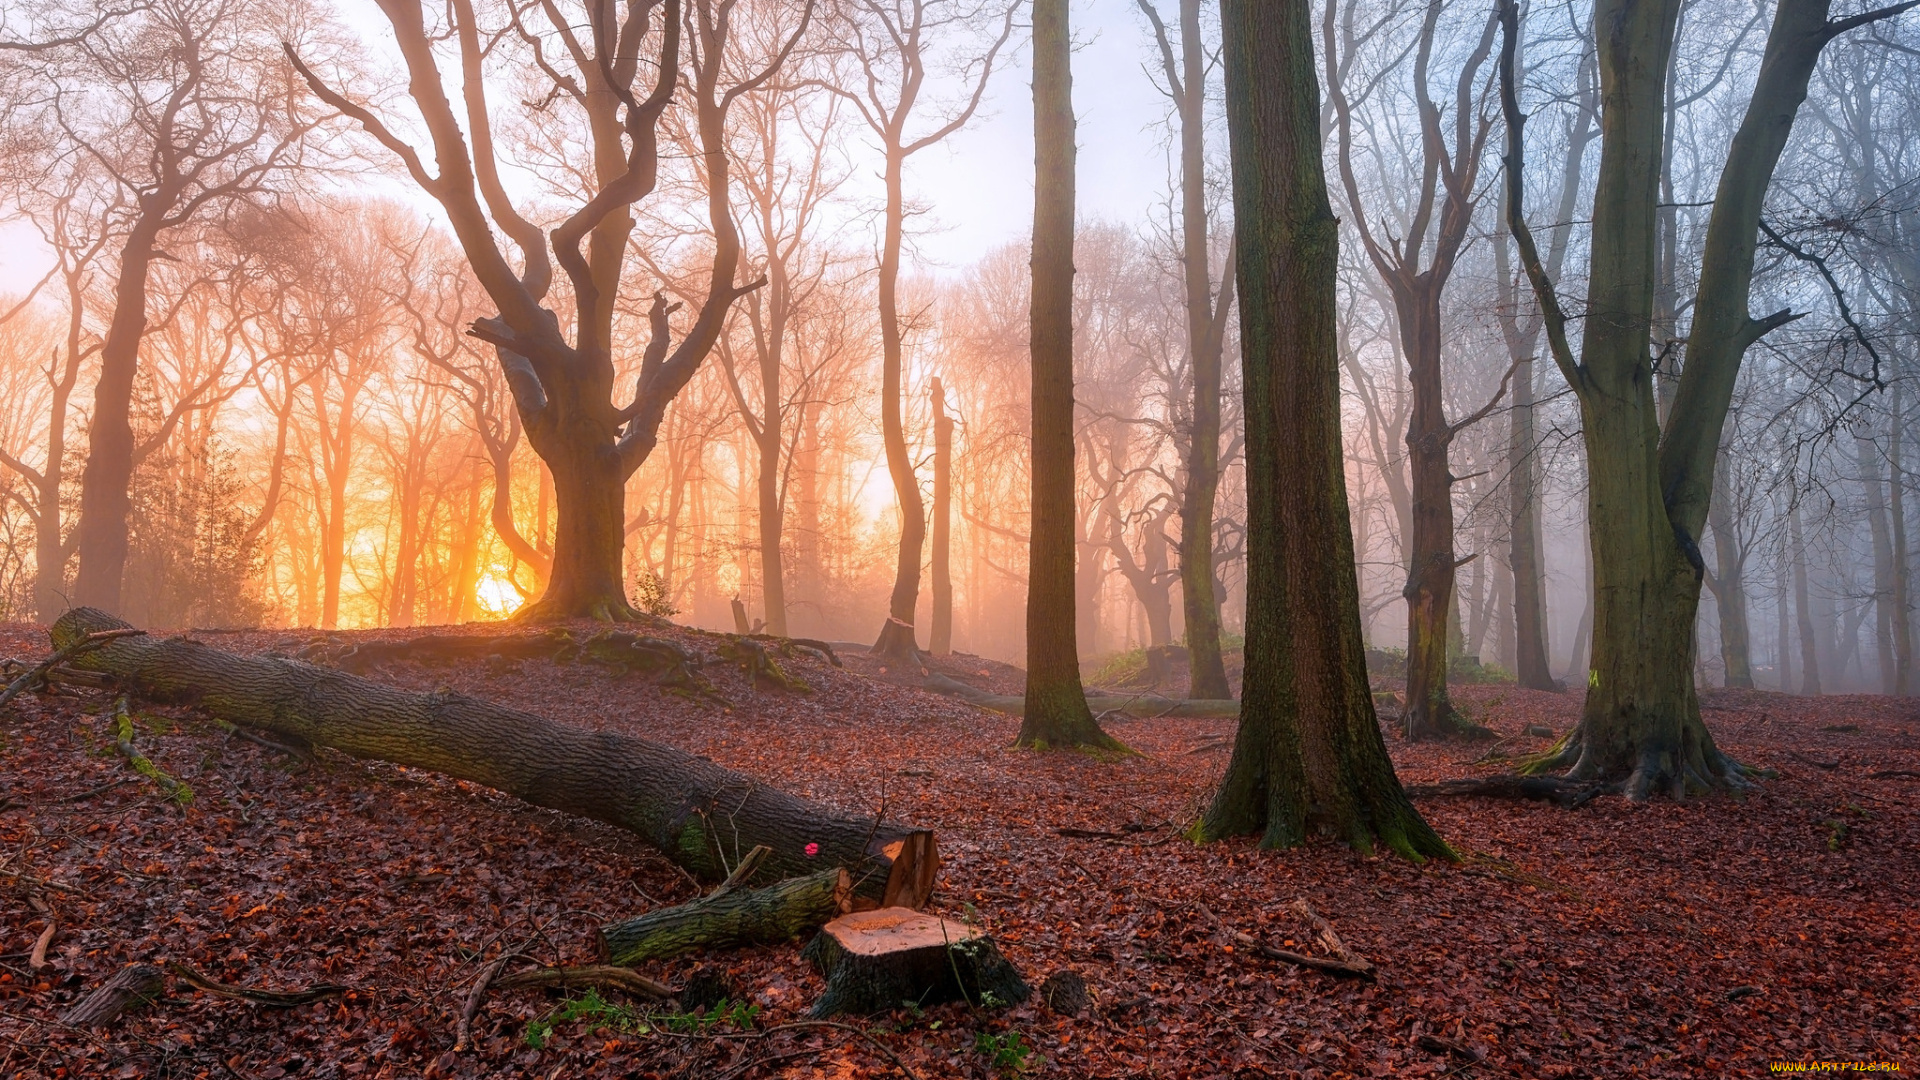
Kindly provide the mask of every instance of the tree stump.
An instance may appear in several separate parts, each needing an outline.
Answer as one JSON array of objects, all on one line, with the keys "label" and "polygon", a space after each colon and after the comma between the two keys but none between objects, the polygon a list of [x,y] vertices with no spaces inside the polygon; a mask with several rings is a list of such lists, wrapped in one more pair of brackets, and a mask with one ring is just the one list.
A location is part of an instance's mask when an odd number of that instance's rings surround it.
[{"label": "tree stump", "polygon": [[164,974],[160,968],[145,964],[136,964],[124,968],[74,1005],[62,1015],[59,1022],[74,1027],[107,1026],[127,1010],[145,1005],[161,995],[164,988]]},{"label": "tree stump", "polygon": [[816,1019],[843,1013],[871,1014],[909,1005],[920,1006],[961,999],[975,1006],[996,1007],[1015,1004],[1029,997],[1030,988],[984,932],[974,927],[897,906],[845,915],[825,925],[802,953],[826,979],[828,989],[811,1011]]}]

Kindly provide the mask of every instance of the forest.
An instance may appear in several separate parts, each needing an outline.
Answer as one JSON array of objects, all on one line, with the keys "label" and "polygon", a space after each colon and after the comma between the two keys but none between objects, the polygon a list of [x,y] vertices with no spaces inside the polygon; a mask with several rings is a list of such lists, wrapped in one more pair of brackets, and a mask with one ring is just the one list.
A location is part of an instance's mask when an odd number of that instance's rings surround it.
[{"label": "forest", "polygon": [[1920,785],[1920,599],[1920,0],[349,0],[0,0],[0,1076],[153,1077],[1684,1077],[1916,1068],[1920,1046]]}]

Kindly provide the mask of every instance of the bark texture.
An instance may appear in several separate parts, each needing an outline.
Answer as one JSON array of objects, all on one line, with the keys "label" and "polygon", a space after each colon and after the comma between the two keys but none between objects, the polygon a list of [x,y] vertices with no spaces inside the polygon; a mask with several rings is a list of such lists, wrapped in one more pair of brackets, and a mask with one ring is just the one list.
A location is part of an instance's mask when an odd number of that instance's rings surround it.
[{"label": "bark texture", "polygon": [[602,928],[603,950],[610,964],[628,966],[650,960],[670,958],[705,949],[783,943],[848,912],[851,902],[851,882],[845,867],[833,867],[805,877],[791,878],[757,889],[729,889]]},{"label": "bark texture", "polygon": [[1385,750],[1366,674],[1341,439],[1336,309],[1338,223],[1328,202],[1321,153],[1318,86],[1308,5],[1223,0],[1223,46],[1237,235],[1248,471],[1248,625],[1241,721],[1228,771],[1196,834],[1204,839],[1256,833],[1265,847],[1299,845],[1316,833],[1331,834],[1366,852],[1378,841],[1411,859],[1452,854],[1406,799]]},{"label": "bark texture", "polygon": [[975,927],[899,907],[851,914],[827,924],[802,953],[827,980],[827,991],[811,1011],[816,1019],[843,1013],[870,1014],[907,1006],[924,1006],[961,999],[976,1007],[999,1007],[1022,1003],[1032,992],[1017,971],[1003,958],[991,939]]},{"label": "bark texture", "polygon": [[1087,704],[1081,680],[1075,626],[1075,567],[1076,533],[1073,374],[1073,257],[1075,158],[1067,0],[1033,0],[1035,164],[1035,204],[1031,261],[1030,345],[1031,351],[1031,521],[1026,620],[1027,674],[1022,724],[1015,744],[1039,749],[1078,746],[1114,747],[1119,745],[1099,728]]},{"label": "bark texture", "polygon": [[[711,880],[725,879],[729,866],[758,844],[772,849],[759,870],[765,881],[810,874],[830,865],[847,867],[857,896],[916,907],[925,901],[939,864],[931,831],[856,816],[764,786],[752,778],[675,748],[617,733],[576,728],[457,694],[407,692],[344,672],[288,659],[227,653],[190,639],[137,637],[114,640],[73,660],[74,666],[111,675],[125,690],[151,700],[194,705],[229,723],[337,750],[355,757],[387,761],[485,785],[535,804],[630,829],[692,875]],[[79,608],[65,614],[50,630],[56,648],[127,624],[95,609]]]}]

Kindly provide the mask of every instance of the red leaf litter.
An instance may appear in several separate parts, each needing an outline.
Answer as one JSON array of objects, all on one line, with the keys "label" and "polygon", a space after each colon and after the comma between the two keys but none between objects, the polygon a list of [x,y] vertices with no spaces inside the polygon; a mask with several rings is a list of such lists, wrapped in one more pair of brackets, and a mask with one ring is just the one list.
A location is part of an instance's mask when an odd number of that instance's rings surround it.
[{"label": "red leaf litter", "polygon": [[[677,987],[698,966],[720,966],[754,1012],[707,1023],[673,1022],[662,1006],[603,991],[613,1011],[568,1020],[562,990],[494,990],[479,1007],[472,1050],[451,1050],[473,979],[509,948],[547,965],[593,962],[599,924],[698,895],[692,881],[628,835],[430,774],[323,752],[309,765],[229,735],[191,709],[140,712],[136,744],[195,797],[182,811],[113,752],[95,690],[19,698],[0,720],[0,1075],[26,1077],[831,1077],[1032,1075],[1066,1077],[1700,1077],[1765,1074],[1769,1062],[1882,1062],[1920,1069],[1914,882],[1920,882],[1920,779],[1874,773],[1920,772],[1920,702],[1716,691],[1705,696],[1709,725],[1738,759],[1779,771],[1755,796],[1633,806],[1605,797],[1579,809],[1469,798],[1424,800],[1423,812],[1464,857],[1454,866],[1362,857],[1331,843],[1277,853],[1240,841],[1197,847],[1181,836],[1217,783],[1234,725],[1227,720],[1113,719],[1108,727],[1141,754],[1117,760],[1011,750],[1016,719],[800,658],[790,662],[816,693],[748,687],[739,671],[713,662],[706,671],[732,706],[695,702],[590,666],[383,664],[370,676],[415,688],[449,687],[570,722],[670,742],[818,800],[936,827],[944,863],[934,911],[982,923],[1034,986],[1063,968],[1084,976],[1093,1002],[1078,1016],[1056,1014],[1037,999],[997,1012],[957,1004],[901,1011],[842,1027],[794,1027],[823,988],[793,943],[647,965],[642,972]],[[168,961],[255,990],[345,984],[345,995],[287,1009],[211,995],[171,979],[164,998],[100,1031],[65,1028],[57,1017],[128,963]],[[1526,727],[1569,728],[1579,698],[1484,685],[1457,690],[1473,718],[1510,736],[1507,752],[1544,748]],[[1371,984],[1277,963],[1233,943],[1237,931],[1279,950],[1320,951],[1291,902],[1304,897],[1379,973]],[[1411,746],[1388,740],[1407,784],[1486,773],[1485,746]],[[262,652],[306,643],[298,633],[265,631],[207,639],[219,648]],[[48,651],[41,629],[0,627],[0,652],[27,659]],[[40,971],[29,960],[50,918],[56,925]],[[718,638],[670,631],[711,659]],[[552,1033],[536,1048],[528,1025],[544,1018]]]}]

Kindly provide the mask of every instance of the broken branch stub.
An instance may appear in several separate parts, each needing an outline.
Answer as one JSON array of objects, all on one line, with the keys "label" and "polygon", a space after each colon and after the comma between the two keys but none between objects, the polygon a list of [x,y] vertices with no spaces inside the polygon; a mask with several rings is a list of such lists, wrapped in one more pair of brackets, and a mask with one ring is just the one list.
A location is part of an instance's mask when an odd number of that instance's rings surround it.
[{"label": "broken branch stub", "polygon": [[[226,722],[329,747],[352,756],[418,768],[493,788],[531,803],[630,829],[687,871],[706,880],[721,881],[741,854],[762,843],[771,850],[756,877],[766,882],[816,873],[830,865],[848,869],[854,896],[868,903],[917,907],[925,902],[937,874],[937,850],[932,832],[901,823],[877,821],[797,797],[683,750],[616,732],[586,730],[455,693],[415,693],[288,658],[231,654],[187,638],[119,638],[74,659],[77,666],[110,674],[128,691],[149,700],[197,706]],[[125,628],[128,624],[97,609],[77,608],[60,617],[50,631],[56,649],[98,631]]]}]

